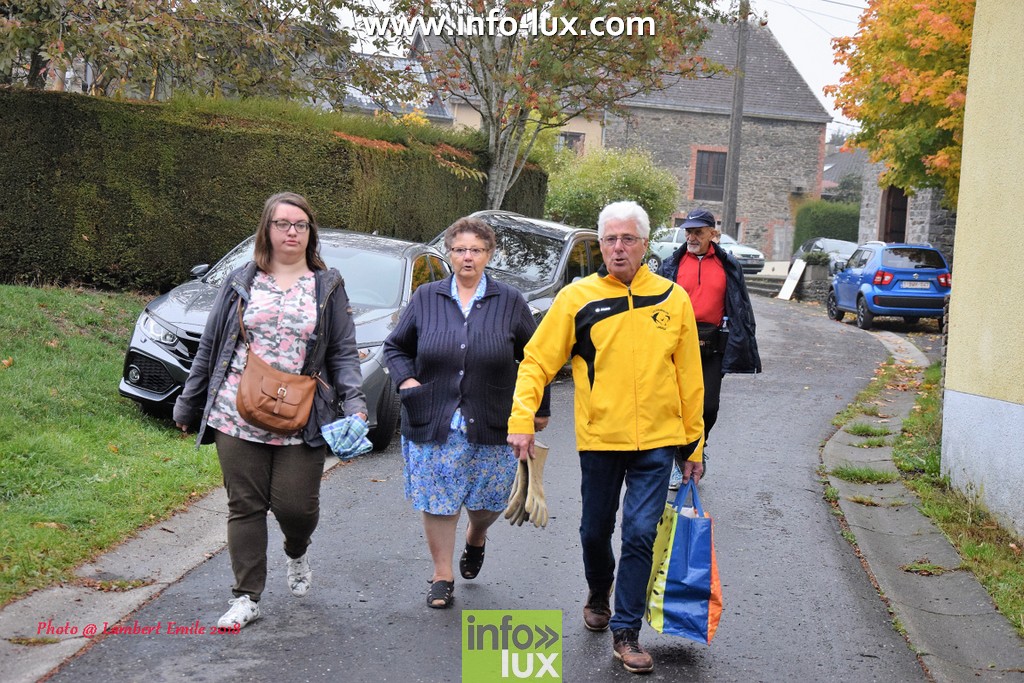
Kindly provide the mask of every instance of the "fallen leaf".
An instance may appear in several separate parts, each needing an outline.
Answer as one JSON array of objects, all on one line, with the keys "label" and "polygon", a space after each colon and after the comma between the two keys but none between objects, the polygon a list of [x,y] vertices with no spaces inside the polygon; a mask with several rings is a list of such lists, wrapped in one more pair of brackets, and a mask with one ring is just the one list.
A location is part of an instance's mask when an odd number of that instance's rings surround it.
[{"label": "fallen leaf", "polygon": [[7,358],[0,361],[0,366],[1,364],[3,368],[8,368],[12,366],[14,362],[12,356]]},{"label": "fallen leaf", "polygon": [[90,239],[87,235],[83,234],[81,236],[84,241],[90,241]]},{"label": "fallen leaf", "polygon": [[112,444],[108,444],[108,450],[113,453],[118,453],[119,449],[116,445]]},{"label": "fallen leaf", "polygon": [[1009,543],[1009,547],[1014,553],[1014,554],[1019,556],[1022,552],[1020,548],[1014,543]]},{"label": "fallen leaf", "polygon": [[59,345],[59,341],[55,338],[53,339],[45,342],[45,345],[51,348],[57,348]]},{"label": "fallen leaf", "polygon": [[67,529],[68,528],[64,525],[56,522],[35,522],[32,526],[39,528]]}]

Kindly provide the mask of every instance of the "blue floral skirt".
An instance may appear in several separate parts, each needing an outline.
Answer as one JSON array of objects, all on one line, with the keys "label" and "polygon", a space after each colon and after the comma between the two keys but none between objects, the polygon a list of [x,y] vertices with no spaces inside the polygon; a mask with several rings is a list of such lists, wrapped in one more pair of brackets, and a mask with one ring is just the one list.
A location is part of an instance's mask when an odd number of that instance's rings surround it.
[{"label": "blue floral skirt", "polygon": [[445,443],[418,443],[402,438],[402,449],[405,462],[404,473],[406,498],[412,501],[414,509],[437,515],[454,515],[464,506],[471,510],[501,511],[505,509],[518,464],[509,445],[483,445],[469,443],[465,433],[452,429]]}]

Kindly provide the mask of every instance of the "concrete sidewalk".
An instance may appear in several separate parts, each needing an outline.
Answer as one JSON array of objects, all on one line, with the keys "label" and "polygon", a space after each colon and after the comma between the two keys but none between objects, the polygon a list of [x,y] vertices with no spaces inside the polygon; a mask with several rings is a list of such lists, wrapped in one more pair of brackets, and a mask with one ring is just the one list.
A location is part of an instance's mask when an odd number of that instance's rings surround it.
[{"label": "concrete sidewalk", "polygon": [[[996,611],[986,593],[970,573],[959,569],[961,560],[941,534],[914,507],[914,495],[900,484],[854,485],[832,478],[832,484],[840,491],[840,505],[869,571],[906,633],[911,646],[936,681],[994,680],[1024,682],[1024,646],[1005,618]],[[226,507],[223,489],[218,489],[180,514],[150,528],[77,572],[82,584],[39,591],[0,610],[0,667],[4,681],[36,681],[97,640],[86,630],[93,626],[99,632],[117,615],[124,615],[120,623],[131,626],[134,612],[224,547]],[[841,430],[829,440],[822,453],[827,470],[844,463],[865,464],[880,469],[892,469],[891,448],[856,448],[857,438]],[[887,390],[881,397],[884,417],[859,419],[897,432],[914,405],[914,392]],[[928,360],[917,348],[899,336],[883,332],[873,334],[901,363],[924,368]],[[953,571],[937,576],[923,576],[905,571],[904,566],[924,559]],[[126,581],[144,585],[119,592],[103,590],[112,581]],[[877,507],[854,502],[873,498]],[[332,457],[326,467],[338,464]]]},{"label": "concrete sidewalk", "polygon": [[[839,493],[839,505],[871,577],[931,677],[940,682],[976,680],[991,681],[1024,681],[1024,648],[1018,635],[1005,617],[996,611],[990,597],[971,572],[963,568],[957,551],[935,525],[917,509],[915,494],[899,482],[887,484],[854,484],[830,475],[829,482]],[[896,473],[891,446],[867,448],[860,445],[865,439],[840,429],[824,446],[822,458],[828,473],[845,464]],[[887,429],[891,435],[899,435],[903,421],[912,411],[916,397],[911,387],[884,389],[877,402],[880,408],[879,416],[858,415],[851,422]],[[921,379],[927,360],[910,342],[889,332],[875,332],[899,364],[918,368],[917,379]],[[914,564],[936,565],[947,571],[935,575],[911,571]]]}]

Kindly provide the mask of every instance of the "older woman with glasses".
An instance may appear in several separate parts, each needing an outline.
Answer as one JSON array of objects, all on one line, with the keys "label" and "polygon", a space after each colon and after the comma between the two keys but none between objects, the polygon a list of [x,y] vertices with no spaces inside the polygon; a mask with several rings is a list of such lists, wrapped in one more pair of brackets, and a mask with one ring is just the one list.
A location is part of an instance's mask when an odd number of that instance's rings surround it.
[{"label": "older woman with glasses", "polygon": [[[443,240],[455,272],[450,278],[418,287],[392,335],[385,342],[384,359],[400,394],[402,409],[401,427],[406,497],[423,513],[424,532],[434,565],[426,604],[433,608],[448,608],[454,600],[453,558],[457,526],[462,508],[466,507],[469,520],[459,568],[463,579],[474,579],[482,568],[487,531],[505,507],[518,464],[505,440],[518,363],[536,326],[524,297],[515,289],[484,274],[497,239],[491,227],[477,218],[461,218],[447,229]],[[549,414],[546,400],[535,421],[537,430],[545,428]]]},{"label": "older woman with glasses", "polygon": [[[229,274],[215,301],[188,378],[174,409],[174,420],[182,431],[198,429],[197,444],[215,443],[228,497],[228,547],[235,581],[230,609],[218,620],[218,627],[238,630],[260,617],[260,601],[267,575],[268,510],[273,512],[284,535],[288,588],[293,595],[304,596],[311,587],[312,575],[306,551],[318,522],[320,485],[326,453],[320,427],[335,420],[338,405],[348,415],[366,416],[354,324],[344,284],[337,270],[327,268],[319,253],[316,221],[306,199],[294,193],[279,193],[266,200],[256,234],[253,260]],[[247,349],[280,371],[317,375],[317,393],[306,425],[298,431],[284,434],[269,431],[243,420],[236,406],[240,379],[246,363]],[[244,323],[248,345],[240,333]]]}]

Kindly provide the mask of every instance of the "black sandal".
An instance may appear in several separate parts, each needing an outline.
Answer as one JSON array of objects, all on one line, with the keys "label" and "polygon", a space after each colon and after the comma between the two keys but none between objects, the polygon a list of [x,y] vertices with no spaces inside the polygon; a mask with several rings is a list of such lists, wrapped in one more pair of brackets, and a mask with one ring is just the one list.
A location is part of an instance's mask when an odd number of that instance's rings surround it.
[{"label": "black sandal", "polygon": [[467,542],[459,564],[460,572],[463,578],[473,580],[479,573],[484,562],[485,544],[481,546],[475,546],[471,545]]},{"label": "black sandal", "polygon": [[[429,607],[437,609],[444,609],[450,607],[454,600],[454,581],[449,581],[439,580],[433,582],[427,596],[427,603]],[[439,600],[441,604],[434,604]]]}]

